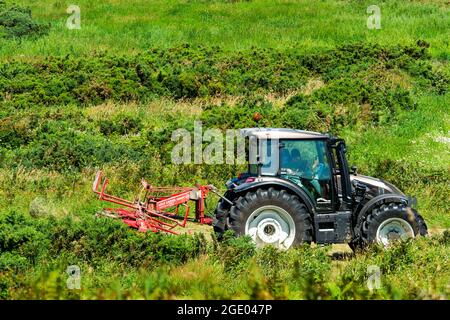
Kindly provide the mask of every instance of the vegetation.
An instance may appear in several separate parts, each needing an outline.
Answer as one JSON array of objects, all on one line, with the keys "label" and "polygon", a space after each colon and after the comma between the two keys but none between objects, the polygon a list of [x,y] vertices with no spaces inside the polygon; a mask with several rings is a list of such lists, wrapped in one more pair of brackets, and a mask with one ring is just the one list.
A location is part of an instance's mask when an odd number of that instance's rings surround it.
[{"label": "vegetation", "polygon": [[[36,1],[30,4],[32,12],[20,6],[0,2],[0,35],[0,68],[0,297],[6,299],[188,298],[301,299],[449,299],[449,241],[450,213],[449,94],[448,8],[443,1],[384,2],[380,4],[383,15],[382,30],[366,29],[365,1],[323,1],[312,6],[306,1],[252,1],[153,1],[150,13],[144,0],[130,6],[125,0],[97,3],[78,1],[82,11],[82,30],[65,30],[65,1]],[[340,248],[305,246],[282,253],[271,248],[256,250],[248,239],[228,236],[223,242],[209,241],[209,234],[174,236],[135,233],[116,221],[93,217],[103,206],[90,191],[95,169],[102,168],[111,179],[112,192],[132,198],[141,177],[157,185],[190,185],[209,182],[221,188],[226,180],[244,169],[238,165],[174,165],[170,160],[172,131],[182,127],[192,132],[194,121],[201,120],[205,128],[229,129],[256,126],[290,127],[334,133],[348,140],[350,163],[357,165],[361,173],[387,179],[418,199],[419,208],[434,236],[402,244],[385,251],[375,246],[367,252],[354,255]],[[381,267],[382,288],[371,292],[366,285],[368,265]],[[78,265],[81,269],[81,290],[67,290],[67,266]],[[30,20],[13,28],[1,28],[6,13],[16,12]],[[206,203],[211,214],[217,199],[213,195]],[[253,116],[256,112],[262,116],[258,123]]]},{"label": "vegetation", "polygon": [[[206,299],[363,299],[367,298],[410,299],[442,299],[449,296],[448,279],[450,272],[448,265],[449,235],[448,231],[441,235],[400,244],[387,251],[377,246],[362,254],[334,257],[329,255],[330,247],[316,247],[304,246],[284,252],[268,247],[256,251],[248,238],[235,238],[231,236],[223,242],[208,243],[201,235],[175,237],[149,233],[144,235],[132,232],[123,225],[104,218],[87,217],[78,222],[68,217],[61,219],[35,220],[13,211],[1,217],[0,237],[2,277],[0,283],[1,297],[9,299],[23,298],[36,299],[124,299],[178,299],[183,298]],[[81,268],[81,290],[66,290],[66,282],[69,276],[66,272],[67,266],[75,264]],[[382,276],[380,290],[370,290],[367,285],[367,266],[379,266]]]},{"label": "vegetation", "polygon": [[37,22],[32,18],[31,10],[30,9],[17,6],[9,6],[2,0],[0,2],[0,37],[9,38],[19,38],[27,36],[28,37],[45,35],[48,31],[49,27],[48,25],[44,25]]}]

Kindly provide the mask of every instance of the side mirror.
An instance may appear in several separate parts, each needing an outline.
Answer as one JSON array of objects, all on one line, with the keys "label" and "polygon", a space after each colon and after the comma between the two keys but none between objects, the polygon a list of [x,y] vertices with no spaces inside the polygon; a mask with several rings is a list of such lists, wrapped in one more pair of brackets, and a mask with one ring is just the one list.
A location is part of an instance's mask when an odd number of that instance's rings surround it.
[{"label": "side mirror", "polygon": [[357,174],[357,167],[355,166],[351,166],[350,170],[350,174],[358,175]]}]

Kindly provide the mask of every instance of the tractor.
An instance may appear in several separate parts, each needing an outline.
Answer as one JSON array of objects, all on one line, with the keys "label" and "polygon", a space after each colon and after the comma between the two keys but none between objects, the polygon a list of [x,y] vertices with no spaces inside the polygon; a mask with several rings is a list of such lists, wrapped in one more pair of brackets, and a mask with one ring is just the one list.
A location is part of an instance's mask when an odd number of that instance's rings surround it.
[{"label": "tractor", "polygon": [[356,167],[348,167],[345,141],[328,134],[299,130],[275,128],[250,128],[241,130],[241,134],[247,141],[246,155],[248,162],[247,172],[240,174],[226,182],[226,190],[217,205],[213,222],[214,229],[219,238],[228,230],[232,230],[238,236],[250,236],[257,246],[272,245],[283,250],[304,243],[314,242],[319,244],[347,243],[352,249],[363,248],[372,242],[387,246],[398,240],[404,240],[428,234],[425,221],[417,211],[415,198],[407,196],[391,183],[379,179],[358,174]]}]

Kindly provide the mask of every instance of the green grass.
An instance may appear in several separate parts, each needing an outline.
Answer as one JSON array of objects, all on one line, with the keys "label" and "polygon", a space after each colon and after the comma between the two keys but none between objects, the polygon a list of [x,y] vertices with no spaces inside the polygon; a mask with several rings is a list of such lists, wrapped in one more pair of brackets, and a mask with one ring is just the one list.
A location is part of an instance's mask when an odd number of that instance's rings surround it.
[{"label": "green grass", "polygon": [[258,47],[283,48],[292,47],[309,52],[334,47],[342,43],[368,41],[383,44],[407,44],[422,38],[430,43],[432,56],[441,59],[449,59],[449,32],[450,28],[449,7],[442,1],[383,1],[379,3],[382,15],[381,30],[369,30],[366,25],[367,7],[373,3],[369,1],[263,1],[259,0],[231,2],[227,1],[155,1],[135,0],[131,6],[129,2],[113,0],[97,2],[81,0],[76,3],[81,7],[82,30],[68,30],[65,25],[68,17],[66,10],[71,1],[54,0],[50,1],[38,0],[33,2],[18,0],[17,3],[30,6],[35,17],[40,21],[52,24],[52,29],[48,37],[44,37],[34,42],[4,42],[0,47],[0,57],[23,57],[30,58],[37,56],[74,54],[79,55],[95,51],[107,51],[115,53],[133,53],[152,48],[168,48],[184,43],[195,45],[216,45],[227,49],[238,50],[247,49],[253,46]]}]

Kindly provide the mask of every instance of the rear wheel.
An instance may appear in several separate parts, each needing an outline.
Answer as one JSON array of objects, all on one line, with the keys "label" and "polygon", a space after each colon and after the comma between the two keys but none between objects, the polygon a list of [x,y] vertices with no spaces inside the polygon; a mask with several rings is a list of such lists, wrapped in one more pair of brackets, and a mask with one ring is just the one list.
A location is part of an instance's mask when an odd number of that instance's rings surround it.
[{"label": "rear wheel", "polygon": [[228,218],[230,206],[231,205],[222,199],[220,199],[215,211],[215,216],[213,222],[213,227],[216,234],[220,241],[222,237],[225,232],[229,229],[228,222]]},{"label": "rear wheel", "polygon": [[400,240],[405,241],[420,235],[425,236],[427,233],[427,227],[422,217],[413,209],[403,204],[393,203],[386,205],[382,205],[374,209],[371,214],[368,215],[362,226],[361,235],[362,241],[361,245],[365,246],[371,243],[377,243],[387,247],[393,243]]},{"label": "rear wheel", "polygon": [[249,235],[258,247],[270,244],[281,249],[287,249],[305,242],[311,242],[313,229],[311,219],[306,207],[297,196],[290,194],[284,190],[279,190],[272,188],[267,189],[258,189],[255,191],[251,191],[239,197],[229,211],[229,227],[238,235]]}]

